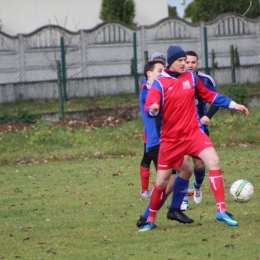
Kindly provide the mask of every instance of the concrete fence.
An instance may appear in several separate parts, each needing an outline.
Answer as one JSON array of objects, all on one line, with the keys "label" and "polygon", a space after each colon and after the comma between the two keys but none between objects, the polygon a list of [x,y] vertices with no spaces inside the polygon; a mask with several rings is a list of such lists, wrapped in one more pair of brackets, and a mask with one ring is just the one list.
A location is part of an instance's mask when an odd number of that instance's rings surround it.
[{"label": "concrete fence", "polygon": [[[49,25],[40,28],[29,34],[20,34],[14,37],[0,32],[0,103],[13,102],[38,98],[48,99],[58,97],[56,61],[61,59],[60,50],[60,37],[64,38],[66,51],[67,93],[68,97],[90,97],[100,95],[110,95],[122,92],[134,93],[135,89],[134,79],[132,75],[133,47],[133,33],[136,32],[137,46],[137,56],[138,72],[141,76],[145,62],[145,51],[148,51],[149,55],[156,51],[165,53],[169,45],[180,45],[186,50],[194,50],[199,54],[200,69],[205,72],[205,63],[207,56],[211,74],[217,85],[231,84],[232,80],[230,64],[230,45],[234,46],[236,56],[236,65],[235,69],[236,83],[259,82],[260,74],[259,68],[260,62],[260,19],[253,20],[234,14],[225,14],[208,23],[191,24],[182,19],[176,18],[166,18],[150,26],[143,26],[136,28],[131,28],[121,23],[111,22],[103,23],[91,30],[81,30],[74,33],[59,26]],[[205,44],[207,44],[208,53],[205,53]],[[207,31],[207,38],[205,38],[205,27]]]}]

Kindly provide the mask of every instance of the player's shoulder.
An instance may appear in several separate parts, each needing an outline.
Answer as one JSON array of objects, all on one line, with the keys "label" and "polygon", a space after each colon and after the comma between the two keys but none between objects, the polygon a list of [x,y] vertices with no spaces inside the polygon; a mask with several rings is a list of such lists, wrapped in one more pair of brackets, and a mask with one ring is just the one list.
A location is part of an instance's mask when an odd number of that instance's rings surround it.
[{"label": "player's shoulder", "polygon": [[194,78],[198,77],[197,76],[197,74],[191,71],[187,70],[185,70],[181,75],[185,77],[186,75],[186,77],[190,76]]},{"label": "player's shoulder", "polygon": [[147,80],[146,82],[146,79],[144,75],[141,80],[141,84],[144,85],[142,84],[146,84]]},{"label": "player's shoulder", "polygon": [[151,84],[147,83],[143,85],[142,84],[140,91],[140,92],[144,92],[147,91],[151,88]]},{"label": "player's shoulder", "polygon": [[199,70],[197,74],[198,76],[198,77],[208,84],[213,85],[211,86],[216,86],[214,79],[209,75],[201,72]]}]

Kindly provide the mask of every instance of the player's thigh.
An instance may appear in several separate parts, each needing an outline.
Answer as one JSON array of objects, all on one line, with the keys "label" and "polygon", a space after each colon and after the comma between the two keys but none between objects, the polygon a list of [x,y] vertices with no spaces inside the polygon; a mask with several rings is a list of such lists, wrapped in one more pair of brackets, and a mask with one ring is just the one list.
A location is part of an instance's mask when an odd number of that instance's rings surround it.
[{"label": "player's thigh", "polygon": [[159,145],[157,146],[155,146],[148,149],[148,155],[150,159],[151,160],[152,160],[156,169],[157,169],[158,156],[159,152]]},{"label": "player's thigh", "polygon": [[152,160],[148,154],[148,152],[147,154],[144,150],[142,161],[141,159],[141,166],[145,168],[150,168],[150,165]]},{"label": "player's thigh", "polygon": [[187,141],[182,141],[178,142],[172,142],[166,143],[168,142],[163,142],[160,144],[160,148],[158,158],[158,169],[164,170],[169,169],[181,167],[185,155],[185,151],[187,143]]},{"label": "player's thigh", "polygon": [[208,166],[209,170],[216,170],[220,169],[220,163],[219,158],[214,148],[215,147],[209,147],[205,149],[198,155],[199,158],[203,160],[206,165]]}]

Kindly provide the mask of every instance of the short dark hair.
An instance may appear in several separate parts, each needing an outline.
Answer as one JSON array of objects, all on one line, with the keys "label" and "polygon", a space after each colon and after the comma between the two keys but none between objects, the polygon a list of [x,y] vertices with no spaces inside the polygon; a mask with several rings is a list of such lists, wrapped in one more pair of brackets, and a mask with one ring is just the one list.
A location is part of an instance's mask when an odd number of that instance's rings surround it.
[{"label": "short dark hair", "polygon": [[154,67],[155,64],[159,63],[163,65],[164,67],[165,65],[166,64],[162,61],[158,60],[153,60],[155,61],[150,61],[145,64],[144,69],[144,75],[147,81],[148,78],[147,73],[149,71],[153,71]]},{"label": "short dark hair", "polygon": [[192,51],[186,51],[186,55],[193,56],[197,57],[198,60],[198,56],[196,52]]}]

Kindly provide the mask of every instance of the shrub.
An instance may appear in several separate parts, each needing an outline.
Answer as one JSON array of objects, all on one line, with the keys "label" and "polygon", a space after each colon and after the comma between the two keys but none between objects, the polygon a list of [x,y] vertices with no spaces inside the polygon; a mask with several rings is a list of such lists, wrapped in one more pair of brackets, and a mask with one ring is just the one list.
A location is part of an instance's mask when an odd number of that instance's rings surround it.
[{"label": "shrub", "polygon": [[248,104],[248,100],[249,96],[248,89],[242,86],[236,85],[229,87],[229,88],[227,92],[227,96],[228,96],[234,100],[236,102],[240,104],[246,105]]}]

